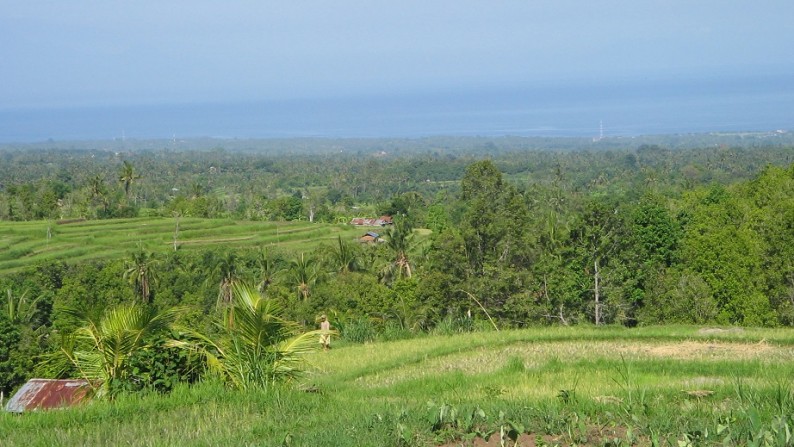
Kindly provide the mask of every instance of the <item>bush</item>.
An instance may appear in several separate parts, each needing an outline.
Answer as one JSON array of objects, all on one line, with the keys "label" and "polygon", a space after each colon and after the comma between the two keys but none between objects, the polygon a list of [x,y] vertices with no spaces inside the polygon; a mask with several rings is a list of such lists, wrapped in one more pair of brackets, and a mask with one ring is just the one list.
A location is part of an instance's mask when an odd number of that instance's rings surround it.
[{"label": "bush", "polygon": [[5,314],[0,313],[0,390],[8,396],[13,389],[25,382],[25,375],[22,367],[16,359],[17,347],[21,338],[19,330],[8,319]]},{"label": "bush", "polygon": [[345,323],[339,323],[341,339],[347,341],[354,343],[364,343],[372,341],[376,338],[377,333],[374,325],[370,319],[366,318],[362,318]]}]

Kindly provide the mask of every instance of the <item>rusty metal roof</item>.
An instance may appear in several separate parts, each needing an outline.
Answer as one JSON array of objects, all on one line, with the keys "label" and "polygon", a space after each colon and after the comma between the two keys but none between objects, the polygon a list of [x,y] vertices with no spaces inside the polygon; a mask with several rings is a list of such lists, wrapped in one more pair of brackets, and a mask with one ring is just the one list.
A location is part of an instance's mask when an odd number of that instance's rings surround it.
[{"label": "rusty metal roof", "polygon": [[79,379],[58,380],[48,379],[31,379],[18,390],[5,406],[6,411],[19,413],[29,411],[73,406],[89,398],[92,389],[88,381]]}]

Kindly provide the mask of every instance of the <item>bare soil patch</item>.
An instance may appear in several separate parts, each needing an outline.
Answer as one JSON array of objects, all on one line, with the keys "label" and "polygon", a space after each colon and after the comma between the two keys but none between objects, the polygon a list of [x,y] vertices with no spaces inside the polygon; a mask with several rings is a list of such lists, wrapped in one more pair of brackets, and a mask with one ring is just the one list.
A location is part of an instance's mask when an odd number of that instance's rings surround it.
[{"label": "bare soil patch", "polygon": [[772,353],[776,353],[778,349],[764,342],[754,343],[724,343],[689,341],[679,343],[654,345],[632,345],[624,347],[624,352],[636,354],[641,353],[654,357],[672,358],[684,360],[718,358],[748,359],[761,358],[769,358]]},{"label": "bare soil patch", "polygon": [[738,327],[734,327],[726,329],[722,328],[703,328],[698,331],[698,335],[709,335],[730,334],[743,333],[745,329]]}]

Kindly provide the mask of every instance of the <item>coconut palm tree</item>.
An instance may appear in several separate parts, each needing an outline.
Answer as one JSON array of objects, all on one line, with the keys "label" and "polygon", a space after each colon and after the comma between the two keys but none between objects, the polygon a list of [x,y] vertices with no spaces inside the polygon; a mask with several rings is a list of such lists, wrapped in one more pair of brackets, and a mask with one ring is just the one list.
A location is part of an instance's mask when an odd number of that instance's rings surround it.
[{"label": "coconut palm tree", "polygon": [[213,269],[217,277],[220,276],[218,300],[218,305],[227,305],[231,304],[233,295],[233,287],[241,280],[240,275],[240,267],[236,254],[229,252],[226,256],[219,259]]},{"label": "coconut palm tree", "polygon": [[5,311],[10,322],[17,324],[27,324],[33,321],[37,309],[37,305],[42,296],[38,296],[28,303],[27,296],[27,290],[20,295],[15,296],[10,288],[6,290],[6,302]]},{"label": "coconut palm tree", "polygon": [[151,287],[157,280],[156,267],[159,263],[154,254],[146,252],[141,248],[136,252],[132,253],[131,258],[127,263],[127,269],[124,274],[124,278],[130,281],[141,298],[142,302],[149,302],[151,295]]},{"label": "coconut palm tree", "polygon": [[317,281],[318,276],[315,259],[305,256],[301,253],[300,257],[295,259],[290,262],[288,273],[290,282],[296,287],[298,295],[302,300],[307,300],[310,295],[311,289]]},{"label": "coconut palm tree", "polygon": [[273,282],[278,271],[278,266],[276,262],[264,248],[258,255],[256,261],[259,271],[259,283],[257,289],[263,294]]},{"label": "coconut palm tree", "polygon": [[88,181],[89,191],[92,199],[97,198],[104,196],[106,192],[104,182],[104,178],[101,174],[97,174],[91,177],[90,177]]},{"label": "coconut palm tree", "polygon": [[139,306],[133,305],[114,308],[100,317],[92,316],[83,311],[68,308],[63,310],[64,313],[81,321],[82,325],[72,333],[64,336],[60,350],[48,356],[45,361],[52,365],[71,366],[101,394],[111,394],[115,382],[128,378],[132,372],[131,363],[132,356],[139,351],[154,348],[150,341],[153,336],[169,328],[179,311],[176,307],[159,312],[149,306]]},{"label": "coconut palm tree", "polygon": [[392,264],[398,277],[406,277],[410,278],[412,275],[412,267],[408,257],[408,253],[414,246],[412,229],[405,218],[401,219],[395,219],[394,226],[386,232],[386,247],[391,251],[393,258]]},{"label": "coconut palm tree", "polygon": [[101,203],[104,212],[107,212],[108,205],[107,190],[105,183],[104,175],[98,174],[89,178],[88,183],[89,191],[92,202],[96,205],[97,202]]},{"label": "coconut palm tree", "polygon": [[336,245],[330,250],[330,257],[334,270],[340,273],[346,273],[360,270],[358,255],[356,249],[357,248],[348,242],[343,242],[340,235]]},{"label": "coconut palm tree", "polygon": [[123,185],[125,193],[125,197],[129,197],[131,186],[135,181],[141,178],[140,176],[136,174],[133,166],[130,162],[125,160],[120,173],[119,180]]},{"label": "coconut palm tree", "polygon": [[218,322],[221,332],[220,336],[213,339],[190,329],[182,329],[184,339],[171,341],[170,346],[182,347],[203,355],[206,360],[208,370],[240,389],[266,388],[277,382],[288,381],[298,377],[304,372],[303,355],[317,349],[317,339],[319,331],[301,332],[299,324],[283,319],[283,309],[275,301],[265,298],[252,287],[237,283],[233,288],[233,301],[229,311],[233,316],[234,325],[225,318]]}]

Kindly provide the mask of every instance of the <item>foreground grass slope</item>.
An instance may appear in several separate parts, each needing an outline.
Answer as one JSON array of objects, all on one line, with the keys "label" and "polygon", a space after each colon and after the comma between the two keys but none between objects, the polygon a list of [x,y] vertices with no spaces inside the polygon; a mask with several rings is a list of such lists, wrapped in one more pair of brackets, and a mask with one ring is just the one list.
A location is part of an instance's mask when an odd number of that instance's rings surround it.
[{"label": "foreground grass slope", "polygon": [[628,329],[581,327],[577,328],[550,328],[426,337],[396,342],[341,346],[311,355],[311,372],[298,387],[251,393],[233,392],[216,384],[182,387],[169,396],[128,396],[113,403],[96,402],[82,408],[51,412],[0,416],[0,437],[5,445],[169,445],[241,446],[246,445],[333,446],[468,445],[475,439],[502,435],[505,445],[513,445],[512,437],[528,445],[744,445],[767,439],[766,445],[784,445],[794,411],[794,330],[730,330],[681,327]]},{"label": "foreground grass slope", "polygon": [[[93,259],[107,259],[124,257],[140,245],[153,252],[164,252],[174,250],[174,236],[177,223],[175,219],[161,218],[135,218],[76,222],[59,224],[52,221],[20,222],[0,222],[0,274],[9,273],[38,262],[60,260],[69,262]],[[184,250],[205,248],[222,244],[224,248],[244,248],[277,247],[294,252],[309,250],[324,242],[331,243],[339,236],[352,238],[366,231],[352,226],[302,222],[241,222],[223,219],[180,218],[176,243]]]}]

